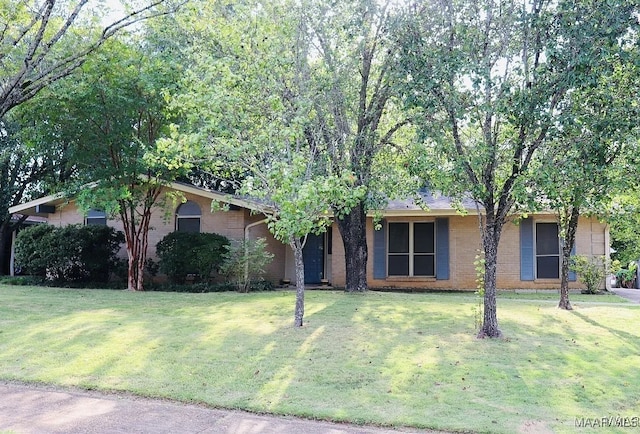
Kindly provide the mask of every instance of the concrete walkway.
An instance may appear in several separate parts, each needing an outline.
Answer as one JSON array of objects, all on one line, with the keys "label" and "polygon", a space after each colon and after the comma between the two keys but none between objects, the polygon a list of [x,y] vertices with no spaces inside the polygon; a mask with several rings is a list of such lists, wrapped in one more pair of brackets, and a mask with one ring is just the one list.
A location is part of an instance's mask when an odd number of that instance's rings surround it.
[{"label": "concrete walkway", "polygon": [[611,292],[612,292],[635,303],[640,303],[640,289],[613,288],[612,287]]},{"label": "concrete walkway", "polygon": [[241,412],[210,409],[202,406],[182,404],[168,401],[139,398],[124,394],[107,394],[78,390],[0,382],[0,433],[13,433],[17,434],[32,433],[44,434],[63,433],[67,434],[104,433],[114,434],[135,433],[208,433],[249,434],[299,433],[318,434],[373,434],[407,432],[426,433],[433,431],[402,431],[362,426],[314,421],[287,417],[278,417]]}]

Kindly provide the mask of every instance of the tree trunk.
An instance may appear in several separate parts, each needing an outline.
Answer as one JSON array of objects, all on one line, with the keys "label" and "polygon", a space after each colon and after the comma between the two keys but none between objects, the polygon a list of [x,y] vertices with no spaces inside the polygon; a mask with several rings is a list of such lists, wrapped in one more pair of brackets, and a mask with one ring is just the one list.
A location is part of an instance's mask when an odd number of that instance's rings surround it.
[{"label": "tree trunk", "polygon": [[130,227],[130,233],[125,236],[127,245],[128,261],[128,290],[135,291],[144,291],[144,264],[146,256],[146,243],[148,232],[146,231],[141,231],[139,226],[137,232],[132,224]]},{"label": "tree trunk", "polygon": [[[128,257],[128,290],[135,291],[144,291],[144,270],[148,247],[148,234],[152,212],[151,211],[159,196],[161,191],[159,186],[149,188],[146,194],[142,211],[139,215],[134,204],[124,201],[120,202],[120,217],[123,223]],[[140,219],[136,223],[136,216],[140,215]]]},{"label": "tree trunk", "polygon": [[571,212],[570,217],[566,225],[563,236],[564,240],[562,251],[561,282],[559,308],[567,310],[573,310],[569,300],[569,269],[571,253],[575,244],[575,240],[579,217],[579,207],[575,206],[571,206]]},{"label": "tree trunk", "polygon": [[131,291],[135,291],[138,289],[137,280],[137,259],[135,241],[131,239],[131,234],[126,234],[127,253],[128,259],[127,285],[127,289]]},{"label": "tree trunk", "polygon": [[[137,235],[136,224],[134,210],[126,204],[121,204],[121,209],[120,216],[123,222],[123,226],[125,237],[128,260],[127,285],[127,289],[131,291],[143,291],[144,289],[139,277],[140,247],[140,241]],[[126,211],[131,209],[131,215]]]},{"label": "tree trunk", "polygon": [[488,214],[485,226],[482,231],[482,238],[485,260],[484,293],[484,314],[482,327],[478,334],[478,338],[500,338],[502,334],[498,327],[497,313],[496,292],[497,262],[498,247],[502,225],[496,223],[494,216]]},{"label": "tree trunk", "polygon": [[293,237],[290,240],[290,245],[294,252],[294,256],[296,279],[296,299],[294,317],[294,327],[303,327],[304,305],[304,295],[305,285],[303,251],[303,247],[300,239]]},{"label": "tree trunk", "polygon": [[346,279],[346,285],[345,290],[349,292],[362,292],[368,290],[367,275],[367,261],[368,257],[366,235],[366,215],[365,204],[361,202],[342,218],[337,220],[338,225],[343,242],[345,253]]}]

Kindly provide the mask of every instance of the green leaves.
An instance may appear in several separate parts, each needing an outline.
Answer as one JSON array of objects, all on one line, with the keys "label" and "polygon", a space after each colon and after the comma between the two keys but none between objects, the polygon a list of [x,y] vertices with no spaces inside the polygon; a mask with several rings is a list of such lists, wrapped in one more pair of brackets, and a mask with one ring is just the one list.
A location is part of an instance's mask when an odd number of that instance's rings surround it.
[{"label": "green leaves", "polygon": [[213,51],[203,49],[213,44],[207,39],[196,40],[189,55],[192,67],[182,80],[185,91],[171,99],[172,108],[182,117],[182,125],[172,127],[170,135],[159,141],[157,160],[171,167],[201,167],[219,176],[235,174],[229,181],[235,186],[237,192],[254,199],[269,217],[269,228],[277,238],[286,243],[293,237],[302,237],[311,232],[320,232],[328,225],[334,204],[339,215],[347,211],[359,200],[364,199],[364,189],[356,186],[356,176],[346,168],[332,173],[327,170],[330,160],[318,140],[323,132],[316,122],[319,116],[316,95],[309,87],[310,59],[309,35],[304,26],[307,18],[299,6],[285,2],[272,2],[268,4],[246,4],[234,6],[233,13],[209,9],[210,17],[199,17],[215,24],[207,29],[215,39]]}]

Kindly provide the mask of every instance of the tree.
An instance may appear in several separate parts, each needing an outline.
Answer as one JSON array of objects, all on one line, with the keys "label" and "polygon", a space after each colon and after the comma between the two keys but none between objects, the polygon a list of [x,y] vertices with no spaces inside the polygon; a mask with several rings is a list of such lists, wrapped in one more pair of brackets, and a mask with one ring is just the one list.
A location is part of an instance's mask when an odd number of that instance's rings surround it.
[{"label": "tree", "polygon": [[172,5],[166,0],[155,0],[142,8],[129,8],[121,17],[106,25],[96,25],[102,18],[98,8],[87,8],[88,0],[69,1],[53,0],[28,0],[15,2],[0,2],[0,13],[3,18],[0,29],[0,119],[4,117],[8,111],[32,98],[39,92],[56,81],[67,76],[84,63],[90,54],[121,30],[147,19],[172,12],[181,4]]},{"label": "tree", "polygon": [[616,189],[615,181],[626,183],[622,178],[618,177],[619,171],[616,167],[616,161],[635,151],[639,128],[636,121],[640,109],[635,97],[639,89],[637,65],[634,54],[625,46],[614,46],[600,48],[610,53],[598,66],[600,76],[583,88],[574,90],[565,98],[561,129],[548,147],[539,154],[535,172],[537,174],[534,185],[541,189],[538,196],[544,199],[540,205],[556,210],[562,244],[561,282],[559,307],[566,310],[572,309],[569,299],[569,273],[580,215],[585,212],[602,216]]},{"label": "tree", "polygon": [[408,107],[419,111],[422,141],[418,149],[419,169],[435,188],[459,198],[470,196],[477,204],[481,241],[485,256],[484,317],[478,337],[499,337],[496,303],[496,268],[498,247],[503,228],[518,203],[532,201],[527,185],[532,178],[531,163],[536,153],[556,131],[567,93],[581,88],[598,76],[597,66],[604,54],[598,50],[613,43],[626,32],[634,18],[632,3],[620,1],[603,4],[589,0],[556,2],[539,0],[517,2],[444,0],[417,4],[407,13],[407,26],[400,36],[402,73],[405,79],[405,100]]},{"label": "tree", "polygon": [[89,1],[28,0],[24,1],[0,3],[0,14],[3,18],[0,24],[0,119],[3,131],[0,171],[2,189],[0,208],[0,274],[7,274],[5,252],[13,231],[20,226],[25,217],[15,219],[8,212],[9,208],[37,195],[51,190],[58,183],[71,177],[64,153],[64,149],[56,147],[54,151],[50,142],[39,143],[21,137],[25,117],[34,107],[12,116],[10,111],[35,97],[41,91],[79,68],[94,51],[119,32],[146,20],[174,12],[183,2],[170,3],[166,0],[156,0],[143,7],[134,8],[125,5],[119,17],[109,22],[105,15],[110,11],[88,6]]},{"label": "tree", "polygon": [[[337,221],[345,249],[346,291],[363,291],[368,288],[367,277],[368,251],[366,237],[367,211],[384,205],[388,196],[404,194],[416,187],[406,178],[395,176],[393,154],[398,152],[393,140],[398,138],[398,132],[410,122],[395,103],[394,73],[395,49],[390,43],[389,36],[394,23],[392,1],[358,0],[331,2],[319,0],[305,3],[305,18],[308,34],[316,54],[309,62],[309,80],[314,88],[310,97],[315,113],[312,127],[320,133],[318,139],[329,159],[329,172],[338,176],[346,169],[356,175],[355,185],[363,188],[367,193],[358,204]],[[378,165],[380,159],[386,163]]]},{"label": "tree", "polygon": [[306,59],[311,54],[300,7],[287,2],[237,4],[231,9],[213,10],[214,17],[199,17],[209,22],[218,22],[213,35],[206,35],[193,53],[192,68],[185,76],[185,92],[174,99],[174,108],[189,115],[171,137],[161,142],[163,153],[156,158],[170,165],[190,163],[205,167],[223,177],[230,166],[243,176],[227,180],[236,184],[235,190],[252,200],[255,207],[267,217],[268,228],[276,239],[290,246],[294,254],[296,274],[296,302],[294,314],[294,326],[303,326],[304,308],[304,265],[302,253],[307,234],[320,233],[332,222],[331,206],[340,211],[332,216],[341,217],[362,197],[363,190],[354,184],[355,178],[347,168],[337,175],[326,172],[326,162],[317,145],[319,134],[310,121],[316,114],[308,96]]},{"label": "tree", "polygon": [[155,146],[169,122],[165,115],[163,92],[170,92],[176,77],[172,65],[153,59],[153,46],[136,46],[135,39],[129,39],[126,43],[112,39],[74,72],[74,81],[59,82],[40,94],[34,103],[47,112],[45,128],[55,129],[60,139],[72,146],[68,156],[78,173],[76,181],[67,188],[67,194],[76,198],[79,207],[85,211],[91,208],[101,209],[122,221],[128,257],[128,289],[139,291],[144,289],[143,274],[147,250],[147,237],[153,208],[162,205],[162,188],[178,174],[163,167],[156,167],[145,159],[145,154]]}]

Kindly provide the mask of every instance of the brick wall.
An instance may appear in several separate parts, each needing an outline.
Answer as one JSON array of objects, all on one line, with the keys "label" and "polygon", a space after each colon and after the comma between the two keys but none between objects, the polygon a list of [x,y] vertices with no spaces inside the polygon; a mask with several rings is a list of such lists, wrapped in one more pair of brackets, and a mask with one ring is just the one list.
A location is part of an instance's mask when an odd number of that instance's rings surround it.
[{"label": "brick wall", "polygon": [[[477,216],[449,216],[450,278],[446,280],[422,277],[389,277],[385,279],[373,279],[373,226],[372,219],[367,220],[367,240],[369,251],[367,270],[370,288],[405,288],[459,290],[471,290],[476,288],[476,275],[473,263],[477,253],[481,246]],[[559,289],[560,279],[539,279],[532,281],[520,281],[520,238],[519,225],[509,221],[504,227],[499,247],[497,274],[497,286],[501,289]],[[579,223],[576,242],[576,253],[591,256],[604,255],[607,248],[607,226],[596,219],[581,217]],[[344,248],[338,230],[334,227],[333,236],[333,255],[331,280],[334,286],[345,286]],[[388,222],[434,221],[434,217],[392,217],[385,219]],[[545,215],[533,215],[534,222],[555,222],[554,217]],[[570,282],[571,288],[582,288],[580,282]]]},{"label": "brick wall", "polygon": [[[476,287],[476,275],[473,263],[480,246],[480,240],[477,217],[473,215],[465,216],[449,216],[449,252],[450,278],[446,280],[422,277],[389,277],[385,279],[373,279],[373,242],[374,232],[372,219],[367,219],[367,240],[369,255],[367,272],[370,288],[406,288],[460,290],[470,290]],[[285,277],[295,282],[295,273],[291,249],[273,238],[263,221],[264,216],[251,214],[250,210],[220,211],[211,211],[211,200],[200,196],[185,194],[185,198],[199,204],[202,213],[200,229],[204,232],[213,232],[238,240],[244,237],[245,226],[256,223],[248,232],[250,238],[265,237],[274,258],[267,271],[266,278],[276,283]],[[528,281],[520,281],[520,233],[518,224],[508,222],[504,227],[499,248],[497,286],[502,289],[558,289],[560,279],[547,279]],[[606,225],[593,218],[580,217],[576,243],[577,254],[592,256],[604,255],[607,250],[608,234]],[[175,211],[179,203],[167,200],[162,208],[154,209],[149,236],[149,258],[155,258],[155,244],[175,228]],[[328,277],[333,286],[341,287],[345,285],[345,252],[338,227],[334,223],[332,234],[332,254],[327,265]],[[59,206],[56,213],[49,215],[49,222],[58,226],[85,222],[74,203]],[[434,221],[436,217],[389,217],[388,222]],[[533,215],[534,222],[555,222],[553,216]],[[122,222],[110,219],[108,224],[122,231]],[[579,282],[571,282],[571,288],[583,287]],[[126,252],[123,248],[119,254],[126,258]]]},{"label": "brick wall", "polygon": [[[244,238],[244,231],[245,225],[263,220],[265,216],[259,215],[252,215],[249,210],[244,209],[227,211],[219,210],[212,211],[210,199],[195,195],[184,194],[184,198],[199,204],[201,211],[201,232],[208,232],[217,233],[231,239],[240,240]],[[156,260],[155,246],[163,237],[176,229],[175,214],[178,206],[182,203],[164,195],[158,206],[153,209],[148,237],[149,247],[148,258]],[[248,230],[251,238],[263,237],[267,239],[268,249],[274,256],[273,262],[268,266],[265,277],[277,284],[283,278],[286,258],[286,246],[274,239],[268,230],[266,224],[259,224]],[[49,223],[58,226],[64,226],[70,224],[84,224],[84,217],[73,202],[62,206],[58,206],[54,214],[50,214],[48,219]],[[118,230],[123,230],[122,222],[118,219],[108,219],[107,224]],[[119,257],[126,258],[126,250],[123,246],[119,253]]]}]

